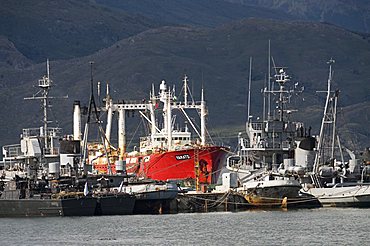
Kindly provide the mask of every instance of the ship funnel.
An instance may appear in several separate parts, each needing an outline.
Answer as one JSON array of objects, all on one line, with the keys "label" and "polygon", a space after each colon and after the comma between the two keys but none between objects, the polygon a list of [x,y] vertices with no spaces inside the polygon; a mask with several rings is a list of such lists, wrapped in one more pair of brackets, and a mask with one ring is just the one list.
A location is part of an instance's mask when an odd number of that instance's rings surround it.
[{"label": "ship funnel", "polygon": [[160,85],[160,90],[162,91],[166,91],[167,90],[167,86],[166,85],[165,80],[162,80],[162,81]]},{"label": "ship funnel", "polygon": [[75,101],[74,104],[73,122],[73,139],[76,140],[81,140],[81,116],[80,101]]}]

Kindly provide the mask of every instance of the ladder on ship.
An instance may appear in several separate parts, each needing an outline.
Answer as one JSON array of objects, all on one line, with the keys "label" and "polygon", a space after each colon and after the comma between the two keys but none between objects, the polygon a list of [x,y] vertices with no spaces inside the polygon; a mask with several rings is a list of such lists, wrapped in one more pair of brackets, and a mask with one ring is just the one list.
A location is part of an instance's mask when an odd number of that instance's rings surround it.
[{"label": "ladder on ship", "polygon": [[199,149],[197,146],[194,150],[194,163],[195,179],[195,185],[196,191],[200,191],[200,173],[199,156]]}]

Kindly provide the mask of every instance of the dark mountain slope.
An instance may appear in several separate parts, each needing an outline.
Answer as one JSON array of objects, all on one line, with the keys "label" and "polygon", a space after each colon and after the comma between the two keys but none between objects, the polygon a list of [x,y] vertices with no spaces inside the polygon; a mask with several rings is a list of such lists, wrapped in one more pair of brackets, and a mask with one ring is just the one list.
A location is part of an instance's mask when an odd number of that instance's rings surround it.
[{"label": "dark mountain slope", "polygon": [[341,0],[317,1],[296,1],[232,0],[132,0],[118,1],[110,0],[80,1],[72,0],[50,1],[43,0],[37,1],[3,0],[0,6],[0,33],[14,43],[15,47],[31,60],[38,62],[42,62],[48,57],[52,59],[66,59],[88,55],[96,51],[109,46],[118,41],[146,30],[166,25],[191,25],[213,27],[235,20],[252,17],[282,20],[292,20],[296,19],[329,22],[357,31],[368,31],[370,6],[366,1],[352,0],[350,2]]},{"label": "dark mountain slope", "polygon": [[153,19],[173,24],[188,25],[193,25],[209,27],[214,27],[235,20],[252,17],[282,19],[288,19],[292,17],[288,14],[281,11],[263,7],[255,6],[245,6],[240,4],[230,3],[223,0],[138,0],[127,0],[123,1],[107,0],[94,0],[98,3],[102,5],[108,6],[114,9],[121,9],[129,13],[141,15]]},{"label": "dark mountain slope", "polygon": [[28,59],[21,53],[16,49],[13,43],[9,41],[6,37],[0,36],[0,70],[7,69],[22,69],[27,67],[31,65],[33,62]]},{"label": "dark mountain slope", "polygon": [[52,59],[66,59],[90,54],[104,47],[108,47],[119,40],[141,32],[148,29],[160,26],[155,21],[149,20],[141,16],[130,15],[119,10],[114,10],[102,7],[86,0],[77,1],[69,0],[51,1],[47,0],[33,1],[11,0],[2,0],[0,7],[0,35],[8,37],[25,56],[32,60],[40,62],[44,60],[48,57]]}]

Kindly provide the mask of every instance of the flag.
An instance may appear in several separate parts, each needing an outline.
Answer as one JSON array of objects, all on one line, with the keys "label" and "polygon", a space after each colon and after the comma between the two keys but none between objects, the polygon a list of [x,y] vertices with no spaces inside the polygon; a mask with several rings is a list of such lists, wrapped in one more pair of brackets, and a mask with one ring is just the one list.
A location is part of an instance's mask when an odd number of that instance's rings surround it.
[{"label": "flag", "polygon": [[86,197],[89,193],[88,186],[88,182],[86,181],[84,189],[84,194]]},{"label": "flag", "polygon": [[123,181],[122,181],[119,187],[118,192],[122,192],[123,190]]}]

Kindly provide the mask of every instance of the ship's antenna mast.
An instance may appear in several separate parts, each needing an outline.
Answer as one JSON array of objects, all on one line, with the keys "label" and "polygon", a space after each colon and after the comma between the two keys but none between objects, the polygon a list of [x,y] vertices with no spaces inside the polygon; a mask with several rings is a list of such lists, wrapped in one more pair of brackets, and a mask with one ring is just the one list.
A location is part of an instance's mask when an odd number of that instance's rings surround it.
[{"label": "ship's antenna mast", "polygon": [[49,89],[51,85],[52,81],[50,79],[50,73],[49,62],[48,58],[46,64],[47,70],[47,74],[45,78],[45,76],[40,80],[39,81],[39,85],[43,90],[43,97],[44,95],[43,102],[43,106],[44,116],[43,120],[44,126],[44,133],[43,133],[45,141],[45,149],[47,150],[49,149],[48,138],[48,111],[47,113],[48,105],[48,97]]},{"label": "ship's antenna mast", "polygon": [[[268,91],[271,91],[271,42],[269,38],[268,47]],[[268,105],[267,120],[269,120],[271,112],[271,93],[269,93],[268,96]]]},{"label": "ship's antenna mast", "polygon": [[279,85],[279,92],[278,90],[279,96],[279,110],[280,108],[279,116],[279,120],[283,122],[285,103],[286,105],[286,99],[283,94],[288,92],[285,89],[285,85],[290,79],[289,77],[284,70],[284,68],[280,68],[279,72],[280,73],[275,75],[276,79],[276,81]]},{"label": "ship's antenna mast", "polygon": [[[38,86],[42,89],[31,97],[25,98],[24,97],[25,100],[34,99],[41,99],[42,101],[43,113],[43,126],[42,135],[44,138],[44,149],[45,153],[50,153],[50,147],[48,138],[49,136],[48,129],[48,125],[50,122],[48,119],[48,110],[50,106],[49,103],[49,99],[53,99],[57,97],[49,97],[49,90],[51,87],[52,81],[50,78],[50,70],[49,61],[47,58],[46,63],[46,75],[44,75],[40,80],[39,78],[39,82]],[[41,91],[42,96],[37,96]],[[65,97],[60,97],[63,98],[68,98],[68,96],[63,96]]]},{"label": "ship's antenna mast", "polygon": [[249,75],[248,86],[248,102],[247,115],[248,119],[247,117],[247,122],[249,122],[250,118],[250,112],[251,96],[251,83],[252,67],[252,57],[250,57]]},{"label": "ship's antenna mast", "polygon": [[[324,161],[325,157],[324,158],[325,153],[324,148],[324,130],[325,126],[331,124],[333,128],[332,136],[331,154],[331,158],[334,159],[334,147],[335,139],[336,131],[335,133],[336,115],[336,109],[337,103],[338,91],[336,91],[333,98],[331,95],[332,91],[331,90],[331,85],[333,76],[332,65],[336,62],[332,58],[327,62],[329,65],[329,73],[327,85],[326,98],[324,112],[321,124],[320,133],[317,146],[317,152],[315,158],[313,170],[314,171],[314,175],[318,173],[319,168],[320,164]],[[332,108],[330,113],[329,111],[329,104],[332,103]],[[321,186],[320,182],[316,181],[315,184],[319,187]]]},{"label": "ship's antenna mast", "polygon": [[83,168],[85,168],[87,153],[87,147],[88,131],[88,127],[91,122],[91,117],[92,111],[93,111],[95,118],[95,122],[98,126],[103,146],[105,152],[107,157],[108,170],[108,174],[111,175],[112,173],[109,157],[105,143],[106,141],[106,137],[102,128],[101,123],[99,116],[99,112],[96,105],[94,97],[93,76],[93,66],[94,62],[90,60],[90,71],[91,69],[90,78],[91,76],[90,82],[90,86],[91,90],[90,95],[87,120],[85,126],[83,145]]},{"label": "ship's antenna mast", "polygon": [[184,103],[186,107],[188,104],[187,100],[188,94],[188,87],[187,82],[188,82],[187,78],[188,78],[185,74],[184,78],[183,83],[184,81]]}]

